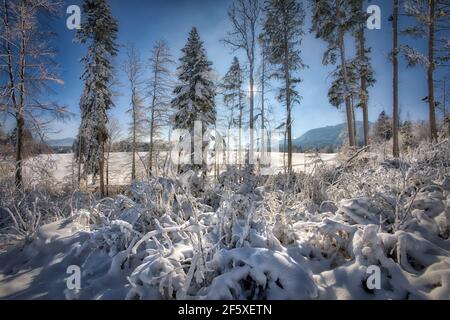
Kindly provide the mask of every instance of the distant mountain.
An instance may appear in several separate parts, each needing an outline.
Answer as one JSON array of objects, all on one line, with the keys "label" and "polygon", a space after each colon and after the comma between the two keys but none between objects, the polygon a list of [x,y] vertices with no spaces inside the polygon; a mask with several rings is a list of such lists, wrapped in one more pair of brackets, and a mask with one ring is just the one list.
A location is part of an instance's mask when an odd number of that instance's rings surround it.
[{"label": "distant mountain", "polygon": [[72,147],[74,140],[73,138],[65,138],[61,139],[58,139],[48,140],[47,143],[50,147]]},{"label": "distant mountain", "polygon": [[[342,123],[342,124],[313,129],[307,132],[297,139],[293,140],[293,146],[298,149],[303,150],[322,149],[335,149],[341,147],[347,138],[347,123]],[[357,132],[357,140],[359,145],[362,145],[364,140],[363,127],[363,122],[358,120],[356,124]]]}]

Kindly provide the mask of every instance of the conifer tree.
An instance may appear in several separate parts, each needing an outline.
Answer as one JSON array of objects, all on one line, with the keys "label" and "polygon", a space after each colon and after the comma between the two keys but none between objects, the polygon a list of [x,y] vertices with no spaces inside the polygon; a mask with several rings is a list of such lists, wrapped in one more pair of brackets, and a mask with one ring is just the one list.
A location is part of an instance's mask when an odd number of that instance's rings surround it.
[{"label": "conifer tree", "polygon": [[88,45],[88,52],[82,59],[84,70],[82,77],[84,84],[83,94],[80,100],[81,120],[79,136],[83,142],[83,148],[80,153],[82,157],[78,160],[83,161],[85,172],[93,175],[94,180],[99,174],[100,186],[100,191],[103,197],[105,193],[103,172],[104,168],[104,145],[107,139],[107,126],[108,118],[107,111],[114,105],[110,85],[113,78],[113,69],[112,60],[118,51],[116,41],[118,29],[117,21],[112,15],[110,7],[106,0],[85,0],[83,4],[83,14],[84,20],[77,35],[79,42]]},{"label": "conifer tree", "polygon": [[[312,26],[311,30],[315,33],[317,38],[321,38],[329,44],[324,54],[322,63],[325,65],[336,63],[339,56],[342,79],[344,87],[343,95],[345,103],[349,143],[351,147],[356,146],[356,142],[353,121],[353,117],[351,97],[351,90],[349,81],[348,64],[344,39],[346,34],[354,28],[358,21],[358,17],[353,9],[353,4],[352,0],[310,0],[312,7]],[[339,74],[338,70],[335,74]]]},{"label": "conifer tree", "polygon": [[409,150],[413,147],[416,146],[412,129],[412,125],[411,121],[405,121],[401,127],[400,130],[400,135],[402,139],[402,147],[403,151],[407,152]]},{"label": "conifer tree", "polygon": [[375,141],[380,143],[382,142],[389,141],[392,137],[392,131],[391,120],[389,116],[384,112],[386,111],[382,111],[373,127],[373,137]]},{"label": "conifer tree", "polygon": [[[181,64],[177,67],[179,84],[174,89],[175,98],[171,102],[173,108],[176,110],[174,120],[174,128],[188,130],[191,136],[191,163],[195,169],[199,167],[195,162],[196,157],[194,145],[194,125],[196,120],[202,123],[202,137],[208,126],[214,124],[216,119],[215,100],[215,86],[212,77],[212,64],[207,58],[203,43],[200,39],[197,29],[193,27],[189,34],[188,40],[186,45],[182,50],[183,55],[179,60]],[[208,143],[203,140],[202,147],[202,163],[201,167],[203,176],[206,176],[207,170],[207,165],[205,157],[205,153]]]},{"label": "conifer tree", "polygon": [[287,146],[288,156],[287,167],[288,173],[292,172],[292,119],[291,112],[293,105],[300,102],[300,96],[297,89],[297,85],[302,81],[295,74],[306,66],[302,62],[300,47],[301,41],[304,34],[303,29],[305,15],[302,3],[296,0],[269,0],[265,2],[264,12],[266,16],[264,24],[264,31],[268,40],[268,52],[269,60],[272,64],[277,66],[272,76],[282,81],[283,85],[279,92],[278,99],[286,103],[286,116]]},{"label": "conifer tree", "polygon": [[[244,80],[243,72],[241,68],[240,63],[237,57],[234,57],[230,68],[224,77],[221,85],[223,92],[223,98],[225,105],[229,108],[231,115],[229,118],[228,126],[228,130],[231,130],[232,125],[237,124],[238,130],[238,147],[236,160],[240,168],[241,167],[242,159],[242,132],[245,103],[244,101],[245,95],[242,87]],[[228,164],[230,164],[230,150],[228,150]],[[230,148],[230,142],[228,138],[227,144]],[[228,132],[227,137],[230,138]]]},{"label": "conifer tree", "polygon": [[436,107],[435,94],[435,73],[437,68],[442,67],[449,67],[450,55],[450,47],[448,34],[450,22],[450,5],[448,0],[403,0],[406,15],[415,19],[415,24],[402,31],[402,32],[415,38],[424,38],[427,42],[427,48],[426,53],[419,52],[419,50],[408,45],[403,45],[399,48],[404,54],[408,62],[409,66],[421,65],[425,67],[427,71],[427,77],[428,95],[425,100],[428,102],[429,112],[430,138],[436,141],[438,137],[435,111]]},{"label": "conifer tree", "polygon": [[363,6],[364,0],[353,0],[353,9],[355,13],[356,23],[354,33],[357,54],[355,58],[358,62],[358,72],[360,80],[359,92],[357,98],[359,101],[356,107],[362,108],[363,114],[364,144],[365,146],[369,145],[369,109],[368,111],[369,95],[368,88],[374,84],[375,82],[374,74],[369,55],[371,48],[368,48],[366,44],[366,37],[365,35],[366,23],[368,16]]}]

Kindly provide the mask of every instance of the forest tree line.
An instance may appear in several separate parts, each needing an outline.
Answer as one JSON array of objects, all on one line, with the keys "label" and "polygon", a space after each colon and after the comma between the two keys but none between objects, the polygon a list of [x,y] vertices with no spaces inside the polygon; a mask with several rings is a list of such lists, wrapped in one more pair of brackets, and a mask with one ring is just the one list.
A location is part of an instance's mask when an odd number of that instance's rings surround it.
[{"label": "forest tree line", "polygon": [[[230,26],[222,41],[229,49],[243,54],[243,62],[235,56],[226,75],[218,80],[196,27],[192,27],[179,61],[175,62],[165,41],[161,40],[155,43],[149,56],[144,60],[134,44],[119,45],[117,39],[119,24],[106,0],[84,0],[82,8],[82,25],[76,36],[76,41],[87,49],[81,61],[83,65],[83,92],[79,102],[81,121],[74,154],[78,163],[78,179],[90,175],[99,180],[101,195],[105,194],[105,162],[113,144],[113,139],[120,130],[115,122],[110,120],[109,112],[115,105],[115,84],[119,70],[125,73],[130,94],[128,139],[132,156],[132,179],[136,178],[136,158],[144,140],[149,141],[146,168],[149,176],[154,175],[156,145],[161,135],[176,129],[186,129],[194,139],[194,121],[200,121],[206,126],[215,126],[219,120],[227,127],[247,128],[249,133],[247,150],[238,150],[238,157],[245,157],[245,166],[252,171],[257,141],[262,145],[267,139],[263,132],[270,127],[267,102],[269,87],[276,91],[277,101],[283,106],[285,120],[279,127],[285,131],[286,147],[286,173],[292,173],[292,139],[292,109],[301,104],[302,70],[307,67],[302,58],[302,39],[308,31],[327,45],[322,61],[323,65],[333,65],[332,82],[328,92],[330,104],[345,111],[348,147],[357,148],[355,110],[363,110],[364,146],[372,144],[369,123],[370,88],[375,84],[376,74],[371,63],[371,48],[366,39],[366,24],[371,15],[366,12],[367,2],[360,0],[235,0],[228,9]],[[62,2],[57,0],[2,0],[1,17],[1,81],[0,90],[1,112],[14,121],[14,140],[13,140],[16,188],[23,188],[24,141],[28,131],[39,137],[56,119],[64,119],[70,115],[68,108],[46,100],[48,91],[64,82],[59,78],[55,61],[56,51],[50,40],[54,34],[41,20],[57,14],[62,8]],[[450,11],[450,3],[445,0],[393,0],[393,12],[388,16],[392,27],[392,50],[390,56],[392,67],[392,118],[382,115],[378,122],[388,125],[384,131],[392,142],[392,156],[400,157],[399,134],[407,130],[408,124],[400,126],[398,85],[399,79],[399,59],[405,59],[409,66],[422,66],[427,80],[427,95],[424,99],[429,109],[428,130],[430,140],[438,140],[438,125],[436,109],[442,109],[446,118],[445,81],[443,102],[436,98],[436,90],[442,86],[442,79],[435,79],[438,68],[447,68],[450,55],[448,38]],[[399,44],[402,37],[422,38],[428,45],[425,53],[411,46]],[[124,47],[127,59],[115,67],[115,58]],[[311,30],[305,30],[305,16],[309,10],[312,17]],[[217,108],[219,98],[227,110],[226,115],[218,115]],[[399,30],[399,20],[404,18],[412,24],[405,29]],[[353,56],[348,55],[349,36],[356,49]],[[194,167],[206,175],[207,163]],[[206,152],[209,143],[203,143],[202,153]],[[258,128],[261,137],[255,137]],[[258,94],[259,105],[255,102]]]}]

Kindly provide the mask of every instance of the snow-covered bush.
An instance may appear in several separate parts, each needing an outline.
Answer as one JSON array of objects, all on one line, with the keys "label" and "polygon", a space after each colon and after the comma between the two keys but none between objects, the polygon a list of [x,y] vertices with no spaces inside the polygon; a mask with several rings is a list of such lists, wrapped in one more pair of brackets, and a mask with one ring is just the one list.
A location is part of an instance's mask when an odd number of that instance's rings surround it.
[{"label": "snow-covered bush", "polygon": [[10,234],[23,237],[29,237],[36,231],[38,227],[44,224],[50,223],[69,216],[71,211],[70,205],[67,201],[70,197],[52,189],[49,189],[44,186],[35,186],[30,189],[20,190],[11,185],[3,185],[0,189],[0,211],[3,211],[2,216],[9,220],[3,221],[5,228],[4,232]]},{"label": "snow-covered bush", "polygon": [[290,257],[284,253],[269,249],[245,247],[228,250],[223,249],[216,254],[208,267],[216,271],[217,275],[212,282],[210,286],[202,289],[199,294],[203,299],[228,300],[237,299],[242,300],[255,299],[259,300],[268,299],[312,299],[317,297],[317,289],[310,272],[297,263]]},{"label": "snow-covered bush", "polygon": [[[82,266],[86,287],[76,294],[67,292],[66,298],[193,299],[444,299],[450,298],[450,208],[449,141],[442,140],[436,144],[422,142],[399,159],[393,159],[373,150],[348,150],[333,166],[317,162],[309,173],[281,174],[263,177],[230,167],[219,176],[218,181],[206,181],[191,170],[172,178],[154,178],[131,185],[124,193],[110,198],[98,199],[80,192],[63,194],[37,188],[23,195],[1,187],[1,207],[8,216],[1,223],[18,234],[27,234],[30,242],[35,245],[53,241],[44,237],[39,225],[62,218],[61,226],[72,226],[68,242],[74,245],[66,252],[54,252],[56,259],[73,257],[75,264]],[[380,270],[381,289],[372,289],[366,284],[373,268]],[[83,236],[78,244],[72,229]],[[59,240],[63,249],[67,240]],[[52,254],[51,250],[44,250],[45,254]]]}]

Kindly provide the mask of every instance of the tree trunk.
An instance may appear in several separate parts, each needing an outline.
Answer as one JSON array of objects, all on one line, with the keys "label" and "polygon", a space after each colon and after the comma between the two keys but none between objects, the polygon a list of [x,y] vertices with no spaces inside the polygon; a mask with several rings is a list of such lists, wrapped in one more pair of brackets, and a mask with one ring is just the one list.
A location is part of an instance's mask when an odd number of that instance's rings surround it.
[{"label": "tree trunk", "polygon": [[195,154],[197,150],[196,151],[195,140],[195,128],[192,128],[191,131],[191,142],[191,161],[192,167],[193,169],[197,167],[197,164],[195,162]]},{"label": "tree trunk", "polygon": [[284,133],[284,137],[283,154],[283,163],[284,173],[286,176],[287,172],[286,157],[287,141],[287,130],[285,127]]},{"label": "tree trunk", "polygon": [[352,113],[353,129],[355,140],[355,145],[358,146],[358,137],[357,132],[356,115],[356,109],[354,103],[353,98],[351,99],[352,109]]},{"label": "tree trunk", "polygon": [[[349,146],[354,148],[355,144],[355,139],[354,132],[353,119],[352,112],[351,99],[348,95],[345,99],[346,110],[347,124],[348,130]],[[342,66],[345,66],[345,62],[343,62]],[[346,60],[344,59],[340,58],[342,59],[340,60]],[[346,73],[345,70],[344,73]]]},{"label": "tree trunk", "polygon": [[[19,106],[17,102],[16,95],[16,88],[14,76],[13,63],[13,57],[11,48],[11,44],[9,40],[10,33],[9,24],[9,15],[8,0],[4,0],[3,3],[4,9],[3,24],[5,37],[4,38],[5,48],[6,50],[8,74],[10,83],[9,82],[9,87],[11,94],[11,99],[14,110],[16,110],[16,126],[17,130],[16,135],[16,154],[15,177],[15,184],[17,188],[21,188],[22,184],[22,147],[23,117],[23,103]],[[21,64],[24,65],[24,60],[21,59]],[[21,53],[23,52],[21,49]]]},{"label": "tree trunk", "polygon": [[78,178],[78,186],[80,189],[81,185],[81,170],[82,152],[81,147],[82,145],[81,130],[79,131],[78,140]]},{"label": "tree trunk", "polygon": [[253,169],[254,159],[254,109],[254,63],[252,60],[250,63],[250,119],[249,123],[250,135],[249,150],[248,161],[249,167]]},{"label": "tree trunk", "polygon": [[[217,180],[218,176],[218,174],[219,168],[218,170],[219,163],[218,158],[219,160],[219,149],[220,147],[218,143],[218,139],[217,135],[215,135],[214,152],[214,180]],[[215,125],[215,132],[217,132],[217,128]]]},{"label": "tree trunk", "polygon": [[289,50],[288,43],[285,32],[284,47],[284,75],[285,79],[286,101],[286,106],[287,118],[286,122],[287,138],[287,147],[288,151],[287,158],[287,170],[288,174],[292,174],[292,134],[291,103],[290,86],[289,63]]},{"label": "tree trunk", "polygon": [[133,118],[132,139],[132,161],[131,178],[132,182],[134,182],[136,178],[136,127],[136,102],[135,97],[136,99],[135,92],[135,88],[133,88],[132,91],[132,110]]},{"label": "tree trunk", "polygon": [[290,174],[292,171],[292,138],[291,121],[292,123],[291,116],[290,105],[290,101],[286,104],[288,105],[287,108],[289,108],[287,118],[287,139],[288,159],[287,164],[288,168],[288,173]]},{"label": "tree trunk", "polygon": [[429,116],[431,139],[433,141],[437,141],[437,130],[435,110],[434,84],[434,70],[435,66],[434,59],[434,49],[435,27],[435,0],[429,0],[429,20],[430,18],[429,27],[428,52],[428,68],[427,72],[428,78],[428,94],[429,112]]},{"label": "tree trunk", "polygon": [[283,45],[284,55],[284,60],[283,64],[284,70],[285,92],[286,96],[286,120],[287,142],[287,147],[288,151],[287,158],[287,173],[290,174],[292,173],[292,130],[291,107],[291,94],[290,90],[289,55],[289,42],[287,37],[288,35],[287,25],[288,19],[286,12],[286,10],[283,11],[284,19]]},{"label": "tree trunk", "polygon": [[230,152],[231,154],[230,143],[230,133],[232,121],[231,119],[228,124],[227,140],[226,145],[227,143],[226,148],[227,152],[226,153],[226,166],[228,169],[231,164],[231,159]]},{"label": "tree trunk", "polygon": [[370,143],[369,137],[370,135],[369,126],[369,122],[368,105],[366,101],[366,104],[362,106],[363,110],[363,117],[364,135],[364,146],[368,146]]},{"label": "tree trunk", "polygon": [[153,100],[152,105],[151,117],[150,128],[150,133],[149,152],[149,176],[150,178],[153,174],[153,153],[154,147],[153,143],[154,139],[154,112],[155,114],[154,108],[154,104],[155,102]]},{"label": "tree trunk", "polygon": [[265,67],[266,61],[266,55],[265,48],[263,48],[262,62],[261,83],[261,138],[260,136],[261,141],[260,156],[262,160],[262,164],[265,165],[265,160],[267,148],[265,140],[265,79],[266,65]]},{"label": "tree trunk", "polygon": [[9,17],[8,0],[3,1],[4,8],[3,25],[4,29],[3,34],[4,32],[4,43],[6,51],[7,59],[7,64],[9,80],[10,82],[9,86],[11,93],[11,97],[14,109],[17,109],[16,91],[14,75],[13,66],[13,59],[10,40],[9,38],[10,34],[9,23]]},{"label": "tree trunk", "polygon": [[19,84],[19,103],[17,107],[16,114],[16,160],[15,181],[16,188],[23,189],[23,174],[22,169],[23,153],[22,155],[23,147],[23,132],[24,126],[25,90],[25,78],[26,50],[25,27],[25,23],[24,10],[23,6],[20,10],[20,36],[21,40],[20,49],[20,62],[19,69],[20,67]]},{"label": "tree trunk", "polygon": [[109,196],[109,162],[111,150],[111,146],[108,146],[108,148],[106,162],[106,195]]},{"label": "tree trunk", "polygon": [[[344,32],[342,26],[339,26],[338,35],[338,43],[340,54],[342,73],[343,71],[343,78],[346,89],[348,89],[348,80],[347,71],[345,50],[344,37]],[[346,112],[348,132],[349,142],[350,147],[355,147],[355,140],[353,122],[351,100],[350,96],[347,93],[345,98]],[[341,23],[340,1],[338,1],[337,8],[336,17],[339,23]]]},{"label": "tree trunk", "polygon": [[250,119],[249,124],[250,134],[249,149],[248,160],[250,171],[253,172],[254,164],[254,76],[255,54],[255,34],[256,24],[255,26],[256,21],[251,21],[251,43],[249,61],[249,67],[250,71],[249,75],[250,87]]},{"label": "tree trunk", "polygon": [[394,0],[393,28],[393,100],[394,98],[393,105],[393,156],[398,158],[400,154],[399,148],[398,131],[399,118],[398,111],[398,57],[399,50],[398,49],[398,22],[399,2],[398,0]]},{"label": "tree trunk", "polygon": [[207,177],[208,169],[208,148],[209,142],[205,142],[203,139],[203,138],[205,135],[207,128],[204,128],[206,127],[202,125],[202,131],[200,139],[201,139],[202,143],[202,151],[201,149],[202,157],[202,174],[204,179],[208,178]]},{"label": "tree trunk", "polygon": [[[364,141],[364,146],[368,146],[370,142],[369,141],[369,134],[368,99],[367,76],[367,69],[366,64],[362,71],[360,80],[361,88],[361,98],[360,96],[362,111],[363,109],[363,119]],[[360,61],[367,62],[365,44],[365,23],[361,22],[359,26],[358,36],[357,36],[359,44],[359,57]],[[362,14],[364,12],[363,7],[363,0],[360,4],[360,10]]]},{"label": "tree trunk", "polygon": [[[150,129],[150,135],[149,156],[149,176],[150,178],[153,174],[153,147],[154,134],[155,116],[156,94],[157,89],[158,71],[158,67],[156,66],[154,71],[153,80],[153,87],[152,108],[151,114]],[[159,61],[159,49],[157,53],[156,61]]]},{"label": "tree trunk", "polygon": [[16,157],[15,180],[15,184],[18,189],[22,189],[23,185],[22,167],[23,153],[22,155],[23,145],[23,129],[24,123],[23,114],[23,110],[21,106],[19,106],[19,109],[16,114]]},{"label": "tree trunk", "polygon": [[243,167],[241,166],[242,162],[242,126],[243,110],[241,98],[241,94],[239,93],[239,117],[239,125],[238,142],[238,146],[237,150],[238,154],[237,157],[239,169],[240,169]]},{"label": "tree trunk", "polygon": [[[101,156],[99,158],[99,173],[100,193],[102,198],[105,197],[106,193],[105,193],[104,174],[104,142],[101,142],[100,147],[100,154]],[[104,139],[100,140],[103,141],[103,140]]]}]

